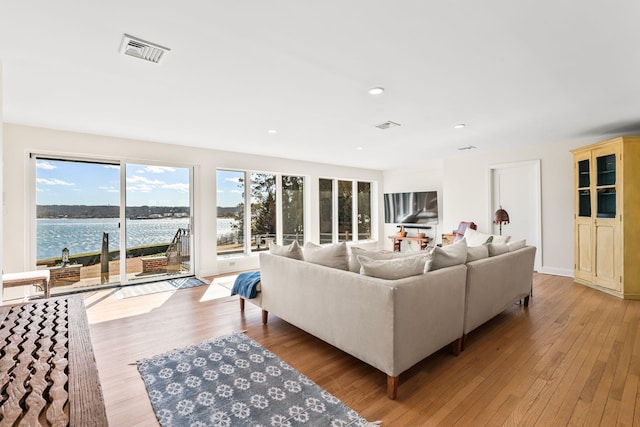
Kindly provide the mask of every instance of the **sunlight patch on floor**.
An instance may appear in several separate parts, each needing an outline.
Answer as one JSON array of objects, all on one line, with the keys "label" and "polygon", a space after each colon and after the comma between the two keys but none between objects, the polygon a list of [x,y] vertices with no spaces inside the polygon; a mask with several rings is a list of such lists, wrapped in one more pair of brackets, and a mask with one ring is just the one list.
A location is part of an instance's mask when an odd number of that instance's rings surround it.
[{"label": "sunlight patch on floor", "polygon": [[207,290],[203,295],[200,300],[200,302],[203,302],[216,299],[228,297],[230,296],[230,291],[224,287],[215,285],[210,285]]},{"label": "sunlight patch on floor", "polygon": [[[133,298],[118,299],[113,295],[114,291],[101,291],[89,296],[85,297],[85,305],[87,309],[88,320],[90,324],[100,323],[122,318],[142,315],[150,312],[168,302],[175,292],[163,292],[145,295],[141,297]],[[105,305],[98,304],[103,298],[108,298],[118,302],[109,308],[102,309]],[[112,309],[117,304],[117,310]]]},{"label": "sunlight patch on floor", "polygon": [[199,301],[202,302],[231,296],[230,295],[230,291],[237,276],[227,276],[215,279],[208,288]]}]

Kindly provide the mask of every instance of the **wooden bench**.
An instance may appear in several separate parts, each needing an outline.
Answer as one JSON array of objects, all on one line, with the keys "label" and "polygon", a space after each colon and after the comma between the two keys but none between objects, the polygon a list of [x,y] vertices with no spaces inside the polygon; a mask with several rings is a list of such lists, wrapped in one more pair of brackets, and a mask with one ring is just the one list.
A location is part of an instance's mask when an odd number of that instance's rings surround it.
[{"label": "wooden bench", "polygon": [[66,298],[57,298],[8,306],[0,306],[0,346],[3,350],[0,354],[0,389],[4,391],[0,396],[0,426],[91,426],[100,427],[108,425],[101,388],[89,333],[89,328],[82,296],[73,296]]},{"label": "wooden bench", "polygon": [[14,273],[8,273],[2,274],[2,279],[3,289],[6,288],[19,286],[34,285],[43,290],[45,298],[50,298],[50,274],[49,270],[38,270],[34,271]]}]

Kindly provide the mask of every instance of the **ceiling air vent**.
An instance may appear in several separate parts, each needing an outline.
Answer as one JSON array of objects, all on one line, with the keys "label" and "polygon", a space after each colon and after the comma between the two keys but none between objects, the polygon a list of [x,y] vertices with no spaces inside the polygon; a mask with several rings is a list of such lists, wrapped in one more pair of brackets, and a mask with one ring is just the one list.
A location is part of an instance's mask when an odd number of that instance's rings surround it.
[{"label": "ceiling air vent", "polygon": [[124,33],[120,49],[120,53],[131,56],[154,63],[159,63],[164,56],[166,52],[170,51],[170,49],[153,43],[148,42],[130,35]]},{"label": "ceiling air vent", "polygon": [[377,128],[385,130],[390,128],[400,126],[400,124],[392,121],[387,121],[374,126],[377,127]]}]

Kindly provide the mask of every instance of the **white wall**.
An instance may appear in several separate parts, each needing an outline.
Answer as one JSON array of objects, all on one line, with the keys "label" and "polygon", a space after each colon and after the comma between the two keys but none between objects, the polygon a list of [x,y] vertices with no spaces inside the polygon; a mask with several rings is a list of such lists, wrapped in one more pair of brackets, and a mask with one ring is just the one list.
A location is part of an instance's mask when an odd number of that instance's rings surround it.
[{"label": "white wall", "polygon": [[[443,161],[434,161],[425,164],[419,169],[406,169],[388,170],[383,172],[383,193],[409,192],[430,191],[436,190],[438,194],[438,208],[439,224],[429,231],[425,230],[427,236],[436,237],[436,243],[440,243],[442,231],[443,205]],[[384,233],[381,237],[382,244],[385,249],[389,250],[393,249],[392,241],[387,237],[394,235],[398,230],[395,224],[384,224]],[[382,213],[380,217],[380,222],[384,223],[384,211],[382,205]],[[407,248],[407,245],[403,244],[403,250],[408,249],[417,250],[417,247]],[[384,203],[381,198],[381,205]]]},{"label": "white wall", "polygon": [[[442,212],[438,233],[446,233],[456,228],[460,221],[475,221],[480,231],[488,232],[488,226],[491,222],[489,203],[490,199],[490,183],[489,166],[497,164],[541,159],[542,227],[542,241],[543,255],[541,272],[560,275],[573,276],[573,160],[569,150],[579,145],[568,142],[554,144],[488,153],[478,152],[467,152],[463,155],[444,160],[440,168],[436,165],[423,167],[418,170],[385,171],[383,183],[384,192],[414,191],[418,187],[422,189],[440,186],[442,193],[440,200]],[[385,228],[387,235],[391,233],[391,229]],[[385,248],[389,246],[385,241]]]},{"label": "white wall", "polygon": [[576,147],[572,143],[558,143],[548,145],[531,147],[523,149],[477,154],[445,161],[444,187],[445,195],[444,217],[446,228],[455,228],[461,219],[475,221],[480,231],[486,231],[492,220],[489,205],[490,196],[489,165],[538,159],[541,161],[542,229],[542,272],[569,276],[573,276],[573,184],[573,159],[569,150]]},{"label": "white wall", "polygon": [[[216,255],[216,168],[225,168],[301,175],[308,177],[310,191],[307,206],[311,206],[309,219],[310,231],[309,240],[318,242],[318,177],[331,177],[381,182],[382,171],[352,168],[316,163],[214,150],[69,132],[11,124],[5,124],[3,131],[5,143],[3,149],[6,166],[3,170],[7,210],[4,219],[5,233],[2,237],[5,272],[22,271],[35,268],[35,255],[30,253],[31,242],[35,241],[33,226],[32,200],[33,195],[29,157],[30,153],[80,156],[101,159],[124,159],[130,162],[151,163],[163,162],[195,167],[194,180],[194,230],[196,246],[195,251],[196,275],[203,276],[258,267],[258,256],[225,257],[218,259]],[[374,194],[374,199],[382,199],[381,194]],[[372,233],[379,235],[382,227]],[[381,185],[373,186],[380,192]]]}]

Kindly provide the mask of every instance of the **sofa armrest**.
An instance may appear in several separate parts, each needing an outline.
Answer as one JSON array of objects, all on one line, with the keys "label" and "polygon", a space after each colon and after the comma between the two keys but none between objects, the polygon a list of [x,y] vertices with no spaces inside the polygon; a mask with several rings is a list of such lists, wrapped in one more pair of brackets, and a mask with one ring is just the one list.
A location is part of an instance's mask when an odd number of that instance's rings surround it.
[{"label": "sofa armrest", "polygon": [[532,246],[527,246],[516,251],[467,263],[468,272],[467,277],[467,298],[465,312],[465,325],[464,330],[465,334],[469,332],[498,314],[517,301],[526,297],[530,294],[536,248]]}]

